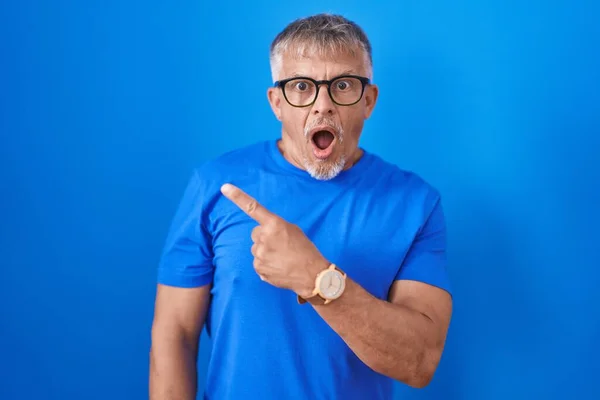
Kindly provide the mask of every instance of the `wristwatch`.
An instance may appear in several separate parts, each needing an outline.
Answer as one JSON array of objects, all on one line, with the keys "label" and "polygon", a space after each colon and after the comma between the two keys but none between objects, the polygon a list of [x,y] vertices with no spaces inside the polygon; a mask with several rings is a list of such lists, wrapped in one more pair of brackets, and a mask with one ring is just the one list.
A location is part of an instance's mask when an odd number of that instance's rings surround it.
[{"label": "wristwatch", "polygon": [[[324,304],[327,304],[340,297],[343,293],[345,289],[346,278],[346,274],[334,264],[332,262],[329,267],[320,272],[315,279],[315,287],[310,297],[318,296],[324,300]],[[297,298],[299,304],[303,304],[307,302],[307,300],[298,295]]]}]

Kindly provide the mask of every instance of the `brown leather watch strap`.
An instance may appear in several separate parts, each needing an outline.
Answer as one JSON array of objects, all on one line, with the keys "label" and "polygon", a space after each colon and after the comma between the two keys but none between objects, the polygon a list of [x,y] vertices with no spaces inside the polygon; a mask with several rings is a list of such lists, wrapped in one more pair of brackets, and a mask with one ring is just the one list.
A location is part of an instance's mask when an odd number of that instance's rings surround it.
[{"label": "brown leather watch strap", "polygon": [[[319,295],[318,294],[313,296],[312,296],[307,299],[302,297],[299,295],[297,295],[297,298],[298,304],[312,303],[313,304],[325,304],[325,302],[326,300]],[[318,302],[314,301],[313,303],[312,299],[319,299],[320,301]]]}]

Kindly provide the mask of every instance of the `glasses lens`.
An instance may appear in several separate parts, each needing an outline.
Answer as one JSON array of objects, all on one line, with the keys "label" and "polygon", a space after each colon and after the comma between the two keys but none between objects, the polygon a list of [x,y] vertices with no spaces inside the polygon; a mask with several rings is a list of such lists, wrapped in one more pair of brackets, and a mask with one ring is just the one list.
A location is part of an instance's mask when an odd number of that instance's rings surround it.
[{"label": "glasses lens", "polygon": [[298,106],[305,106],[313,102],[316,92],[316,87],[314,83],[309,80],[301,79],[294,79],[288,82],[287,82],[284,88],[286,98],[291,105]]},{"label": "glasses lens", "polygon": [[342,77],[332,82],[331,87],[331,95],[333,100],[337,103],[343,105],[347,105],[355,103],[359,100],[362,94],[363,90],[363,86],[362,82],[358,79],[349,77]]}]

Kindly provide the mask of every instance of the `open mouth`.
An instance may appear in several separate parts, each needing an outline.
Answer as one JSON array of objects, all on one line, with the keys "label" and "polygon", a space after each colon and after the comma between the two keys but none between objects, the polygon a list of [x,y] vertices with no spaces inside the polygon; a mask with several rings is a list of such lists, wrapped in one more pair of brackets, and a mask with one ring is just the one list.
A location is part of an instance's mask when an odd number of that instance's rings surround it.
[{"label": "open mouth", "polygon": [[313,143],[321,150],[324,150],[328,148],[333,142],[335,138],[333,134],[329,131],[325,130],[320,130],[315,133],[312,138]]},{"label": "open mouth", "polygon": [[317,128],[312,132],[311,136],[311,140],[313,148],[313,154],[317,159],[324,160],[328,158],[332,154],[336,138],[334,131],[329,128]]}]

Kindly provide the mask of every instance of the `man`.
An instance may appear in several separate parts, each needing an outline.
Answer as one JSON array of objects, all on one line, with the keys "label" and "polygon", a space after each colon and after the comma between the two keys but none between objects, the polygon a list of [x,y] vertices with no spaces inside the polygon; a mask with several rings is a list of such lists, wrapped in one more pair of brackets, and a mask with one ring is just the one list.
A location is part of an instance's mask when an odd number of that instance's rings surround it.
[{"label": "man", "polygon": [[441,357],[452,308],[445,262],[445,222],[438,192],[413,173],[406,172],[358,146],[364,122],[372,113],[379,90],[372,82],[371,45],[360,27],[342,17],[324,14],[294,21],[276,37],[271,47],[271,62],[274,84],[267,92],[273,112],[282,125],[281,140],[265,141],[223,155],[196,168],[175,215],[160,264],[151,349],[150,396],[153,400],[194,399],[197,390],[196,367],[199,335],[205,323],[213,342],[204,399],[390,399],[394,380],[419,388],[428,385]]}]

